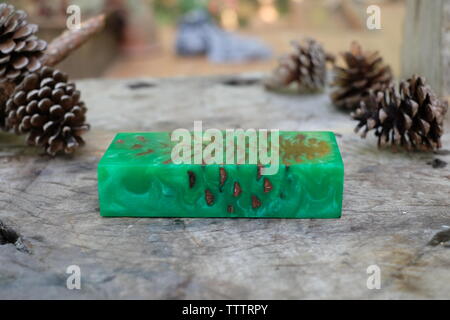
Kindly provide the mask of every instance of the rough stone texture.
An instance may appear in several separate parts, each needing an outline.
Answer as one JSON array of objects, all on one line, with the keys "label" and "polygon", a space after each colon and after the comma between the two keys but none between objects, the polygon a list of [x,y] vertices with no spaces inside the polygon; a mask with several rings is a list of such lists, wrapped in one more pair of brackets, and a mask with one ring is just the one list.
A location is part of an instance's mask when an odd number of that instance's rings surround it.
[{"label": "rough stone texture", "polygon": [[[434,235],[450,227],[450,165],[435,169],[426,163],[438,158],[450,163],[450,134],[443,136],[444,150],[438,154],[408,153],[377,150],[375,138],[361,139],[353,133],[354,122],[344,113],[334,110],[326,94],[299,96],[268,93],[254,80],[259,75],[245,75],[242,80],[219,77],[163,79],[85,81],[78,84],[89,107],[88,117],[93,129],[86,136],[88,144],[75,155],[52,159],[23,144],[23,138],[0,133],[0,221],[19,232],[25,251],[20,243],[0,245],[0,298],[228,298],[245,299],[274,298],[290,299],[313,298],[450,298],[450,249],[444,245],[427,245]],[[334,130],[337,134],[345,165],[345,187],[343,217],[339,220],[218,219],[160,219],[100,218],[98,207],[96,165],[115,133],[121,131],[171,130],[179,127],[192,128],[194,120],[204,120],[204,127],[231,128],[277,128],[285,130]],[[66,268],[71,265],[81,266],[82,289],[71,291],[66,288]],[[381,290],[368,290],[366,269],[374,263],[381,268]]]}]

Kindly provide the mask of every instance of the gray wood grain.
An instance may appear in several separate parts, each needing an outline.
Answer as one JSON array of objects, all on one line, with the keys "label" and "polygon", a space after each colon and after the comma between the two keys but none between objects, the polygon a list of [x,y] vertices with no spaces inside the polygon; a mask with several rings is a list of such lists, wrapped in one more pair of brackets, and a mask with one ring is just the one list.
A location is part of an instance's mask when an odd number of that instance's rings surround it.
[{"label": "gray wood grain", "polygon": [[439,95],[446,96],[450,96],[450,77],[448,71],[450,67],[450,36],[449,32],[450,24],[450,0],[437,0],[433,1],[417,0],[406,0],[407,7],[405,17],[402,56],[402,78],[408,78],[414,74],[418,74],[427,78],[430,84]]},{"label": "gray wood grain", "polygon": [[[208,298],[265,299],[338,298],[450,298],[450,249],[443,245],[427,246],[435,234],[450,227],[450,166],[436,170],[426,163],[435,158],[450,162],[449,152],[434,154],[392,152],[388,150],[377,150],[375,138],[361,139],[353,133],[354,123],[347,114],[334,110],[326,94],[300,96],[271,94],[251,80],[241,86],[223,85],[224,77],[85,81],[78,83],[89,108],[88,116],[93,129],[86,136],[88,145],[75,155],[53,159],[39,155],[39,151],[23,146],[23,138],[0,133],[0,221],[18,232],[29,253],[12,244],[0,245],[0,298]],[[338,141],[345,162],[345,188],[343,217],[339,220],[229,219],[162,219],[100,218],[98,207],[96,165],[115,133],[121,131],[171,130],[179,127],[192,128],[194,120],[204,120],[204,127],[231,128],[276,128],[284,130],[332,130],[339,133]],[[82,289],[71,291],[66,288],[66,268],[70,265],[80,265],[82,276]],[[381,268],[381,290],[368,290],[366,268],[374,263]],[[143,80],[153,86],[132,90],[127,85]],[[443,137],[444,150],[450,149],[450,134]],[[244,75],[248,79],[258,79],[259,75]]]}]

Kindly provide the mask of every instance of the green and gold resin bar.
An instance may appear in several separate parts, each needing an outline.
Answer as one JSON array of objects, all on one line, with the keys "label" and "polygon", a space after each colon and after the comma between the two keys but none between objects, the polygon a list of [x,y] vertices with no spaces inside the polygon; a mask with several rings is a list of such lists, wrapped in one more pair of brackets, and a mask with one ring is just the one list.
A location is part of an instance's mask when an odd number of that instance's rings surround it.
[{"label": "green and gold resin bar", "polygon": [[171,132],[150,132],[148,133],[118,133],[98,165],[98,185],[101,216],[109,217],[241,217],[264,218],[337,218],[341,216],[343,192],[344,168],[334,134],[330,132],[279,132],[279,162],[278,171],[271,175],[261,175],[261,169],[267,165],[255,164],[210,164],[175,164],[171,153],[177,142],[171,141]]}]

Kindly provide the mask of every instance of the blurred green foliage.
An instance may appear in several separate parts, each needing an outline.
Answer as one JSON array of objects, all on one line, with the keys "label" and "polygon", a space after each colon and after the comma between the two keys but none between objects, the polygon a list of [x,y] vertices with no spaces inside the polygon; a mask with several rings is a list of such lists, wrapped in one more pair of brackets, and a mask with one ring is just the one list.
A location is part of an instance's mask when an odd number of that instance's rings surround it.
[{"label": "blurred green foliage", "polygon": [[[158,23],[170,24],[175,23],[182,15],[192,10],[199,9],[203,9],[208,10],[210,1],[213,0],[154,0],[154,9]],[[289,11],[289,4],[290,0],[274,0],[278,10],[282,15]],[[240,3],[244,3],[253,6],[255,11],[258,9],[259,4],[258,0],[239,0]],[[238,10],[239,20],[242,25],[246,25],[246,22],[252,17],[242,16]]]}]

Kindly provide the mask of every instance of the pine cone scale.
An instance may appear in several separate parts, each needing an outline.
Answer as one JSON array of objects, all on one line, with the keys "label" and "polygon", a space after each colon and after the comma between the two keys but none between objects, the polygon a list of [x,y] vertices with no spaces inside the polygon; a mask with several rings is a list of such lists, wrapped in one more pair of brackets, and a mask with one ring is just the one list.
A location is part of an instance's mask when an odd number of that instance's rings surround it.
[{"label": "pine cone scale", "polygon": [[30,60],[27,57],[23,56],[19,56],[21,57],[16,57],[12,62],[13,67],[18,70],[25,68],[28,64]]},{"label": "pine cone scale", "polygon": [[9,54],[13,51],[15,47],[15,43],[14,40],[10,39],[7,39],[7,40],[1,43],[0,44],[0,49],[1,53],[5,54]]},{"label": "pine cone scale", "polygon": [[16,52],[21,52],[26,45],[26,42],[25,41],[21,41],[17,43],[16,44],[14,50]]},{"label": "pine cone scale", "polygon": [[19,39],[24,38],[29,36],[38,30],[38,29],[37,25],[33,24],[28,24],[24,25],[20,28],[13,34],[12,39]]},{"label": "pine cone scale", "polygon": [[[10,56],[2,56],[4,57],[0,57],[0,64],[2,64],[10,61]],[[6,70],[6,67],[1,68]]]}]

